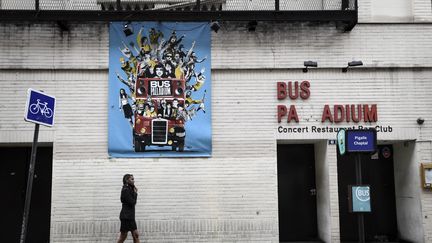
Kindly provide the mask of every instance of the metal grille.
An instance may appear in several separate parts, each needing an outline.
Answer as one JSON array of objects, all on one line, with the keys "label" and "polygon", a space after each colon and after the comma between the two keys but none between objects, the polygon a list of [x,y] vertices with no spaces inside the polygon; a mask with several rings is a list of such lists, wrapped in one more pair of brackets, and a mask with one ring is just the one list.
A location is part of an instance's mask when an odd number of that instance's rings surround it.
[{"label": "metal grille", "polygon": [[[358,23],[357,0],[0,0],[0,20],[15,21],[56,21],[62,31],[69,31],[68,21],[199,21],[247,21],[252,24],[261,21],[275,21],[310,22],[333,21],[338,23],[337,27],[349,32]],[[249,31],[255,29],[248,27]]]},{"label": "metal grille", "polygon": [[355,0],[0,0],[0,10],[78,10],[87,11],[91,10],[98,11],[139,11],[156,10],[161,11],[165,10],[170,11],[273,11],[277,10],[286,11],[319,10],[355,10]]},{"label": "metal grille", "polygon": [[168,121],[166,120],[153,120],[152,123],[152,143],[157,144],[166,144],[167,142],[167,134],[168,130],[167,129]]}]

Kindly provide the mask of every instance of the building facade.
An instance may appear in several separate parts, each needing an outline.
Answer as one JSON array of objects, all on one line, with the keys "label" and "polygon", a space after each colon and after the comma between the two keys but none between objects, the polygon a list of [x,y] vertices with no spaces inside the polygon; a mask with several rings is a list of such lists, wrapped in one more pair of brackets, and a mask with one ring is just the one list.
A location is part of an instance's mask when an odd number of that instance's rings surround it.
[{"label": "building facade", "polygon": [[[118,237],[121,181],[124,174],[133,173],[139,191],[136,213],[138,228],[143,242],[268,242],[312,240],[335,242],[357,240],[356,218],[347,212],[346,186],[354,182],[352,158],[338,156],[335,143],[338,128],[377,128],[378,154],[364,156],[364,182],[371,185],[373,213],[365,215],[366,239],[418,242],[432,242],[432,192],[422,186],[420,165],[432,162],[432,7],[429,0],[397,1],[361,0],[359,4],[359,23],[349,32],[343,32],[333,23],[309,23],[259,22],[255,31],[248,31],[244,22],[222,21],[220,30],[211,36],[212,70],[212,155],[208,158],[112,158],[108,156],[108,98],[109,22],[70,22],[69,31],[62,31],[56,23],[11,21],[0,22],[0,87],[3,91],[0,97],[0,146],[9,148],[32,145],[34,125],[23,121],[27,88],[39,89],[57,97],[55,125],[51,128],[41,127],[39,137],[40,147],[52,147],[49,234],[50,242],[112,242]],[[319,67],[303,72],[303,61],[317,61]],[[348,68],[348,72],[341,72],[353,60],[362,60],[363,66]],[[310,225],[311,232],[290,231],[297,226]],[[7,183],[14,181],[14,172],[7,171],[3,176]],[[287,96],[279,96],[279,87],[286,87]],[[12,157],[4,163],[14,163]],[[296,216],[295,211],[307,213]],[[384,226],[380,229],[374,222]]]}]

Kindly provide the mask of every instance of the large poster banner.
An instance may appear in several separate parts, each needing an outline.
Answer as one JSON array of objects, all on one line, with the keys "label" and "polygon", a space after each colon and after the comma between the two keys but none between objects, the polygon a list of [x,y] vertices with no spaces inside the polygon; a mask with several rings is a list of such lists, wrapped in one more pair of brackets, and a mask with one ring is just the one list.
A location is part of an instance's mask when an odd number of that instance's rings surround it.
[{"label": "large poster banner", "polygon": [[209,23],[143,22],[112,22],[110,26],[109,57],[109,121],[108,144],[109,155],[114,157],[211,157],[211,59],[210,30]]}]

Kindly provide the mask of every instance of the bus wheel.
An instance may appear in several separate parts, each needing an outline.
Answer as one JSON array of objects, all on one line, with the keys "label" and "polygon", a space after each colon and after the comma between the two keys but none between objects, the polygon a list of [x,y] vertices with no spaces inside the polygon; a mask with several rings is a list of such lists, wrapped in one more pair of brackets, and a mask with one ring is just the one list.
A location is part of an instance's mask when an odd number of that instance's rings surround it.
[{"label": "bus wheel", "polygon": [[140,140],[136,139],[134,141],[135,152],[141,152],[145,151],[145,144],[143,144]]}]

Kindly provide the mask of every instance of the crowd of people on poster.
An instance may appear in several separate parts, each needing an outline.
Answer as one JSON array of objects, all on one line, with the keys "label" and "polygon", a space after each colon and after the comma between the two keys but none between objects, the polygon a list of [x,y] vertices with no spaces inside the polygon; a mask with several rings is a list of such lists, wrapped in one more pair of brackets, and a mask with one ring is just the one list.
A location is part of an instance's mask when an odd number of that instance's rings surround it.
[{"label": "crowd of people on poster", "polygon": [[[133,23],[111,23],[110,30],[110,71],[109,90],[110,94],[109,137],[109,152],[111,156],[128,157],[154,156],[158,157],[195,156],[209,156],[211,151],[211,128],[210,85],[211,79],[210,72],[211,68],[210,51],[210,31],[208,23],[186,23],[137,22]],[[185,140],[183,145],[175,139],[169,140],[166,144],[153,144],[150,139],[141,139],[138,143],[135,137],[139,135],[142,121],[152,121],[156,119],[164,119],[177,131],[184,128]],[[177,142],[183,153],[175,155],[170,149],[164,148],[164,145],[170,146]],[[146,146],[137,151],[136,146]],[[119,138],[128,136],[127,140]],[[135,153],[141,150],[146,153]],[[129,32],[125,32],[125,28],[129,28]]]}]

